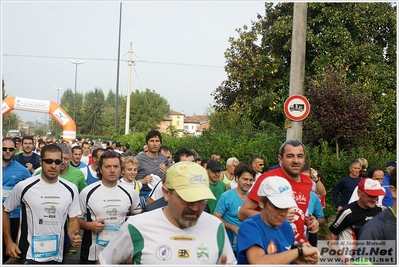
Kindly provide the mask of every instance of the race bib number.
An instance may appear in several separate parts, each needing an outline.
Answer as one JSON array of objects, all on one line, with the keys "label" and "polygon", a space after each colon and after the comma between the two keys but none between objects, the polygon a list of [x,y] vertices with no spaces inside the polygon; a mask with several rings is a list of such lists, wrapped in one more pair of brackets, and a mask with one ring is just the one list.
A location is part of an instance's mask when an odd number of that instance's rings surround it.
[{"label": "race bib number", "polygon": [[59,236],[57,235],[48,235],[46,236],[33,236],[32,239],[32,257],[35,258],[43,258],[54,257],[58,255],[58,244]]},{"label": "race bib number", "polygon": [[105,247],[116,233],[119,231],[120,227],[118,226],[107,226],[109,225],[105,226],[102,232],[98,234],[97,235],[96,240],[96,244],[100,245]]}]

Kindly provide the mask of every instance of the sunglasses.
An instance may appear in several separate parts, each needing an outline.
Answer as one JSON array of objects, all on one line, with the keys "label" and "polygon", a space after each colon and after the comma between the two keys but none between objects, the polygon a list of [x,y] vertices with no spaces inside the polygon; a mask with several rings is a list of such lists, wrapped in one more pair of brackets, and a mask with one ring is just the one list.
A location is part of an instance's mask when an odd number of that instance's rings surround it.
[{"label": "sunglasses", "polygon": [[60,165],[63,161],[60,159],[52,160],[54,159],[42,159],[43,163],[44,161],[45,163],[51,165],[49,164],[55,163],[56,165]]},{"label": "sunglasses", "polygon": [[4,152],[8,151],[12,152],[15,151],[15,147],[2,147],[2,151]]}]

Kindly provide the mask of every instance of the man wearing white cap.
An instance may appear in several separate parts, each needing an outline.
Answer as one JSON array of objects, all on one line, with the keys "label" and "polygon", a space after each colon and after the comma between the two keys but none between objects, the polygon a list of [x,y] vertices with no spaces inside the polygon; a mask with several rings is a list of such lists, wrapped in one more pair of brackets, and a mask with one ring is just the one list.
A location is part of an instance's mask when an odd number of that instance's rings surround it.
[{"label": "man wearing white cap", "polygon": [[209,180],[206,170],[199,164],[192,162],[180,162],[173,165],[166,170],[163,188],[164,196],[168,204],[165,208],[161,208],[135,216],[129,218],[111,240],[99,256],[99,262],[104,265],[118,264],[123,263],[132,258],[134,264],[155,264],[173,265],[177,264],[192,265],[197,264],[201,265],[208,264],[231,263],[235,264],[236,260],[223,224],[218,218],[203,211],[209,199],[215,199],[209,187]]},{"label": "man wearing white cap", "polygon": [[250,217],[241,224],[238,233],[238,249],[237,256],[238,264],[279,264],[302,263],[310,263],[314,264],[318,263],[320,254],[317,248],[312,246],[308,243],[295,243],[295,237],[289,222],[284,220],[290,207],[298,207],[293,196],[294,195],[290,184],[286,179],[278,176],[272,176],[262,181],[257,192],[259,205],[262,209],[260,213]]},{"label": "man wearing white cap", "polygon": [[[335,221],[329,228],[329,232],[326,237],[326,239],[334,242],[329,242],[330,248],[334,250],[342,249],[342,251],[351,251],[352,247],[358,239],[361,228],[365,224],[380,212],[382,211],[381,207],[377,207],[376,203],[380,195],[385,195],[385,192],[379,182],[370,178],[362,178],[358,185],[358,192],[359,200],[348,204],[338,213]],[[346,263],[351,257],[351,255],[343,255],[340,252],[339,258]],[[342,247],[337,247],[337,240],[346,242],[338,242]]]},{"label": "man wearing white cap", "polygon": [[[278,176],[286,179],[289,183],[294,193],[294,198],[297,205],[290,209],[285,219],[289,221],[294,231],[296,241],[307,240],[306,235],[305,220],[310,198],[310,194],[312,187],[312,180],[307,176],[301,172],[304,165],[306,157],[305,150],[303,143],[298,140],[294,140],[290,139],[285,141],[280,147],[278,154],[278,158],[280,166],[281,167],[270,170],[258,177],[243,203],[238,214],[239,219],[243,221],[248,217],[259,213],[261,209],[258,203],[258,197],[257,192],[260,185],[263,180],[273,176]],[[319,222],[312,216],[310,216],[309,224],[306,225],[309,233],[317,233],[319,230]]]}]

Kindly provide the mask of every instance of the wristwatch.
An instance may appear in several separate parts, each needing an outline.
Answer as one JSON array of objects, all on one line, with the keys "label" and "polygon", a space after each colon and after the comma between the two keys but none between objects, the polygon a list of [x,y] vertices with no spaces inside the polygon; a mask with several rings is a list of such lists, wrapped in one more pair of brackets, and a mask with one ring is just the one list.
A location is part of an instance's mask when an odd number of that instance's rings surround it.
[{"label": "wristwatch", "polygon": [[302,243],[295,243],[297,244],[293,244],[291,247],[291,249],[298,249],[298,258],[303,258],[303,250]]}]

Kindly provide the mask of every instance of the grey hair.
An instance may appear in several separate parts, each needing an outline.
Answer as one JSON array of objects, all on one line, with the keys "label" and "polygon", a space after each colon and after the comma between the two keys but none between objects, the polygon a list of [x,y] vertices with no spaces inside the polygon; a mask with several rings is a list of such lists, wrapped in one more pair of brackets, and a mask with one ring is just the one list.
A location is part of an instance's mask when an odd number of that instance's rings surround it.
[{"label": "grey hair", "polygon": [[[288,145],[292,145],[293,147],[302,146],[302,147],[304,150],[305,151],[305,150],[303,143],[301,141],[293,139],[288,139],[290,140],[287,140],[280,146],[279,151],[279,155],[282,156],[283,156],[285,151],[285,147]],[[304,151],[304,155],[305,153]]]},{"label": "grey hair", "polygon": [[58,144],[58,145],[61,149],[62,150],[62,154],[67,154],[71,155],[71,147],[66,144],[62,143]]},{"label": "grey hair", "polygon": [[235,162],[239,163],[239,160],[237,158],[233,157],[229,158],[228,158],[226,162],[226,166],[230,166],[234,163],[232,162]]}]

